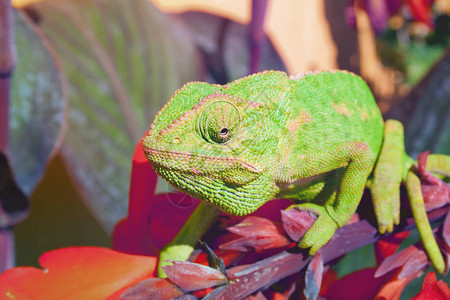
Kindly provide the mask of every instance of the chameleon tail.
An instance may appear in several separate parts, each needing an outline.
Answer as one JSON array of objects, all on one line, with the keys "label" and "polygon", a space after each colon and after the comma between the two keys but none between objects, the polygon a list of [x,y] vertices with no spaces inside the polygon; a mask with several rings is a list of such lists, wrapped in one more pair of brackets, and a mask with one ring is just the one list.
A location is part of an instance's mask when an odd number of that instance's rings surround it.
[{"label": "chameleon tail", "polygon": [[429,172],[433,173],[438,176],[440,175],[447,178],[450,178],[450,156],[442,154],[432,154],[428,156],[427,161],[426,168]]},{"label": "chameleon tail", "polygon": [[410,169],[407,174],[406,179],[406,187],[414,220],[426,252],[427,252],[429,258],[436,270],[441,274],[443,274],[445,270],[445,265],[444,260],[436,241],[426,212],[419,179],[417,175]]}]

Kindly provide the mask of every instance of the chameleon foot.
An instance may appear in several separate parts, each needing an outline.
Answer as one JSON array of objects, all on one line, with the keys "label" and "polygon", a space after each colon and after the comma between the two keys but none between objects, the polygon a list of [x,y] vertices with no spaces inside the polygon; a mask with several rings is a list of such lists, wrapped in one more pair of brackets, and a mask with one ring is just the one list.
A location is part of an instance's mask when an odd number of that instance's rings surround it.
[{"label": "chameleon foot", "polygon": [[300,210],[306,210],[311,212],[317,215],[317,219],[297,244],[299,248],[304,248],[302,249],[310,248],[309,253],[311,255],[313,255],[332,238],[338,226],[334,220],[330,216],[326,210],[325,207],[310,203],[306,203],[304,204],[294,205],[290,207]]}]

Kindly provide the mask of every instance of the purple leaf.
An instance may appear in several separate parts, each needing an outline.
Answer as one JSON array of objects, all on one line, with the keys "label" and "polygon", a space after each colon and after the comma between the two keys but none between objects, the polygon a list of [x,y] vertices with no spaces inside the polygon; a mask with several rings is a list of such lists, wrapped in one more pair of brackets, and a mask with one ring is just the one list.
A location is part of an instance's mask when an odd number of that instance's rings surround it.
[{"label": "purple leaf", "polygon": [[170,280],[185,291],[187,292],[200,290],[206,288],[215,286],[223,284],[227,282],[227,277],[218,270],[202,265],[194,263],[188,262],[176,261],[172,261],[173,265],[164,266],[162,267],[164,271]]},{"label": "purple leaf", "polygon": [[252,216],[245,218],[243,221],[233,226],[227,228],[227,230],[242,237],[220,245],[220,249],[224,249],[235,250],[244,252],[251,248],[258,249],[269,249],[282,247],[290,244],[286,237],[282,233],[281,225],[276,225],[268,219]]},{"label": "purple leaf", "polygon": [[429,262],[427,254],[423,251],[421,250],[417,252],[411,257],[411,258],[407,260],[398,276],[399,279],[410,277],[416,277],[420,275],[426,268],[430,263]]},{"label": "purple leaf", "polygon": [[305,285],[304,294],[307,299],[316,299],[320,291],[322,280],[324,268],[322,257],[319,251],[315,256],[309,264],[305,276]]},{"label": "purple leaf", "polygon": [[125,291],[120,297],[121,300],[146,300],[157,299],[166,300],[176,298],[181,296],[185,293],[181,290],[174,284],[167,279],[155,278],[151,278],[142,281],[130,288]]},{"label": "purple leaf", "polygon": [[304,210],[300,211],[296,209],[291,209],[287,210],[281,210],[281,217],[284,229],[289,236],[293,241],[298,242],[301,238],[312,225],[317,218],[314,214]]}]

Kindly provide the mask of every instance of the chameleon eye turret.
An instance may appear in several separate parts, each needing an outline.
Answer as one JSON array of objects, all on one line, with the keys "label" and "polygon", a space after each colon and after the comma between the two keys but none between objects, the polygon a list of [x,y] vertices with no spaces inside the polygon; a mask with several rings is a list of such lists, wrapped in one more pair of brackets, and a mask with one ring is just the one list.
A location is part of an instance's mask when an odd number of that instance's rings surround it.
[{"label": "chameleon eye turret", "polygon": [[223,144],[227,142],[231,139],[238,133],[240,121],[240,117],[239,112],[236,106],[230,102],[221,100],[210,103],[202,112],[197,121],[197,131],[204,140],[210,143]]}]

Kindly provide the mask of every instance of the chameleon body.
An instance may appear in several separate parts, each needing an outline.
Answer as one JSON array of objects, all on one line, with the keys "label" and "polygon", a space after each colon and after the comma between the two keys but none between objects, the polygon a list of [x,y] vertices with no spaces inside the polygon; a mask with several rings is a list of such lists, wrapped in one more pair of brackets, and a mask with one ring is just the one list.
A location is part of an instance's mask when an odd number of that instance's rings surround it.
[{"label": "chameleon body", "polygon": [[[404,152],[402,126],[395,121],[384,122],[368,86],[359,76],[345,71],[331,71],[311,73],[288,77],[285,73],[277,71],[266,71],[245,77],[222,86],[198,82],[189,83],[180,88],[157,115],[148,134],[143,140],[144,151],[156,172],[177,188],[195,197],[217,206],[221,210],[233,215],[248,215],[268,201],[278,198],[292,198],[300,203],[294,205],[296,209],[311,211],[319,217],[298,244],[302,248],[309,248],[312,255],[331,239],[336,229],[344,225],[355,212],[367,183],[371,185],[380,232],[391,231],[399,221],[399,187],[413,162]],[[201,216],[184,226],[202,226]],[[393,149],[394,154],[382,154]]]}]

